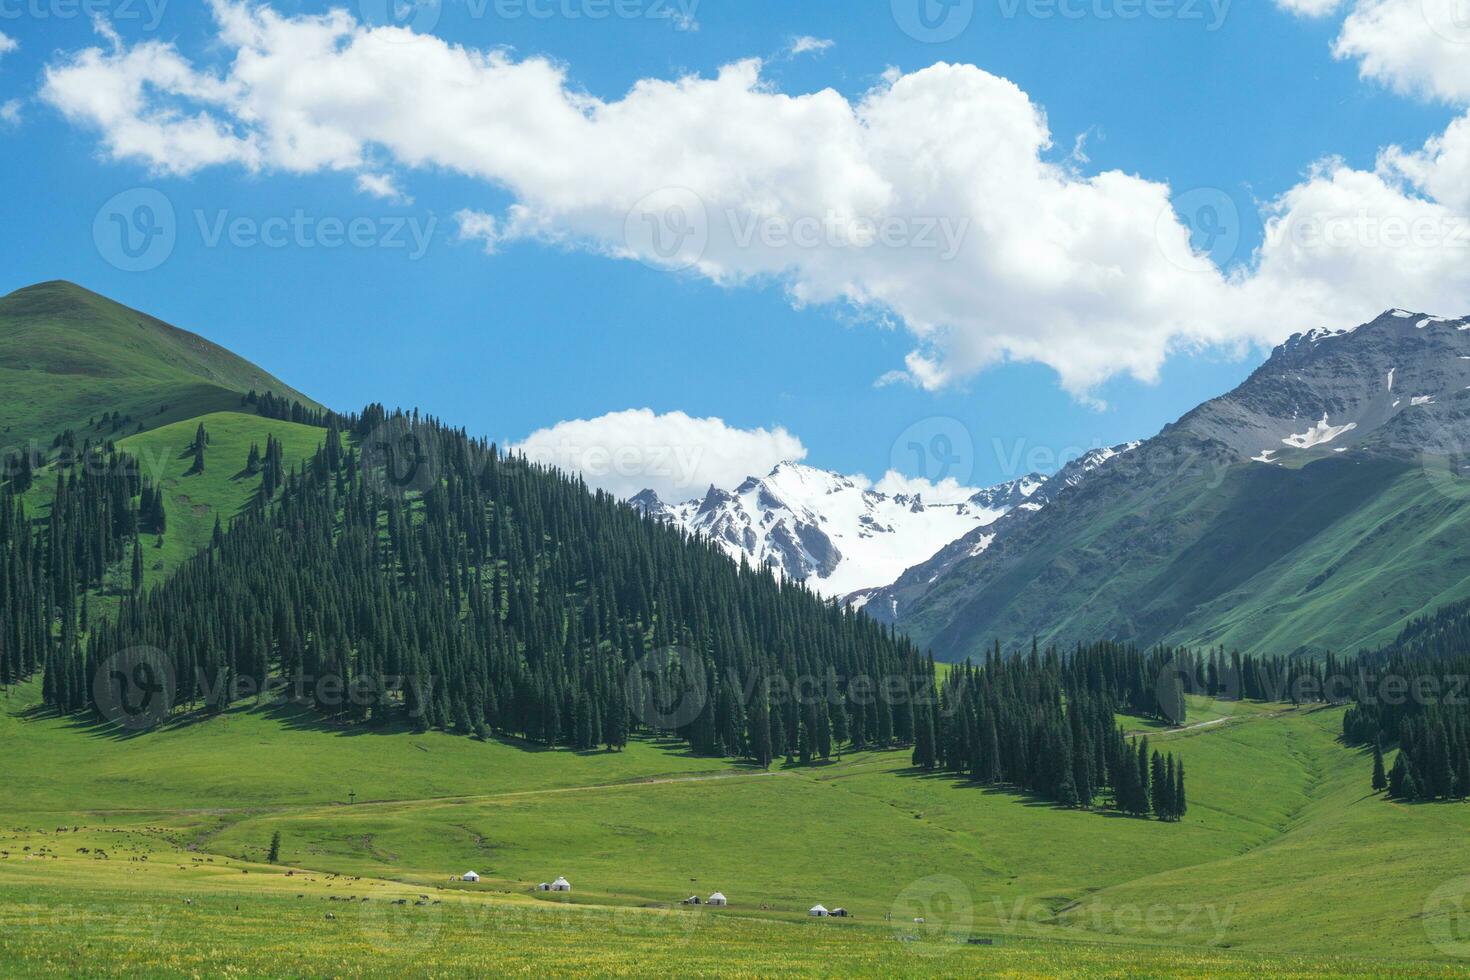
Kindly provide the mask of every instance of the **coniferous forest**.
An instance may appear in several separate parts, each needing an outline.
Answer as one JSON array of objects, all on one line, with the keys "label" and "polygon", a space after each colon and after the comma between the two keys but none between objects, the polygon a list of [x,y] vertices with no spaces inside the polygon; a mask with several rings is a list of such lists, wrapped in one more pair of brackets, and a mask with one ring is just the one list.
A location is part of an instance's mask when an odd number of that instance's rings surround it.
[{"label": "coniferous forest", "polygon": [[[252,506],[216,531],[209,547],[161,584],[142,590],[141,537],[166,531],[164,497],[112,443],[70,445],[53,460],[8,461],[0,527],[0,683],[42,672],[44,702],[64,713],[107,711],[97,671],[146,656],[164,664],[171,715],[217,711],[266,693],[292,698],[334,722],[513,738],[579,750],[620,748],[634,732],[673,734],[701,754],[745,758],[765,767],[778,758],[811,763],[851,749],[911,745],[914,765],[986,783],[1007,783],[1066,806],[1091,806],[1107,792],[1124,812],[1176,820],[1184,813],[1183,766],[1125,737],[1114,712],[1183,719],[1182,687],[1153,681],[1181,653],[1108,644],[1007,656],[997,648],[980,664],[957,667],[938,685],[933,662],[899,634],[764,570],[732,562],[710,544],[644,516],[580,482],[428,420],[371,406],[359,415],[311,415],[272,401],[256,404],[263,415],[323,422],[323,445],[305,465],[287,473],[273,438],[245,460],[215,460],[202,424],[189,449],[194,469],[220,464],[261,477]],[[26,513],[19,491],[48,462],[56,472],[55,505],[44,519]],[[90,622],[87,597],[131,561],[132,573],[113,576],[115,614]]]},{"label": "coniferous forest", "polygon": [[[1389,649],[1363,657],[1353,677],[1352,702],[1343,719],[1344,738],[1349,744],[1374,746],[1373,790],[1386,790],[1390,799],[1426,801],[1470,798],[1470,603],[1461,602],[1409,623]],[[1385,769],[1383,752],[1394,745],[1400,749],[1392,766]]]}]

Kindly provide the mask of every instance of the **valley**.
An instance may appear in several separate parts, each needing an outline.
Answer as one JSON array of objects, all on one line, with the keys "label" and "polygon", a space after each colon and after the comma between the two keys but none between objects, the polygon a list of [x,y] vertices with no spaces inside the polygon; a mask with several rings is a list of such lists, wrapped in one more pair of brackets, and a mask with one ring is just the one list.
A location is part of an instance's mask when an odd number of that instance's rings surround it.
[{"label": "valley", "polygon": [[[1171,733],[1151,725],[1153,740],[1175,748],[1198,775],[1189,820],[1177,827],[1041,806],[939,775],[915,775],[902,752],[857,753],[823,766],[776,766],[770,774],[688,756],[677,745],[639,740],[622,753],[585,754],[474,742],[439,733],[372,735],[325,726],[298,711],[243,708],[132,739],[31,716],[26,688],[6,695],[0,735],[13,750],[0,765],[8,799],[0,815],[0,893],[7,894],[0,957],[45,974],[99,956],[166,954],[181,972],[221,960],[324,971],[370,949],[373,975],[422,956],[449,971],[492,961],[529,966],[555,950],[593,971],[680,961],[696,975],[758,963],[801,972],[1060,971],[1176,963],[1210,974],[1362,975],[1453,972],[1438,919],[1424,917],[1430,892],[1459,875],[1444,859],[1470,829],[1464,806],[1395,806],[1365,792],[1360,752],[1339,744],[1340,710],[1236,703],[1229,725]],[[47,951],[36,931],[63,914],[82,924],[67,952]],[[1360,914],[1302,915],[1308,896],[1339,892]],[[811,923],[804,909],[816,900],[853,909],[850,922]],[[718,889],[731,896],[729,909],[687,909],[681,898]],[[561,874],[575,885],[568,897],[538,897],[534,884]],[[41,780],[23,760],[44,754],[56,767]],[[264,861],[275,832],[282,837],[280,864]],[[473,885],[452,879],[472,868],[483,877]]]},{"label": "valley", "polygon": [[[685,514],[647,497],[629,507],[433,422],[372,407],[350,417],[244,390],[194,416],[130,428],[105,410],[9,464],[0,534],[0,665],[12,682],[0,689],[0,962],[26,975],[147,971],[391,975],[406,970],[532,972],[549,957],[588,973],[964,974],[1453,975],[1460,966],[1470,818],[1453,771],[1440,792],[1389,798],[1368,786],[1372,746],[1343,735],[1356,704],[1293,694],[1321,665],[1280,651],[1413,639],[1420,654],[1457,652],[1461,619],[1421,617],[1463,599],[1461,476],[1382,451],[1322,452],[1283,464],[1232,461],[1220,447],[1187,449],[1171,434],[1087,456],[1052,476],[945,505],[888,497],[832,474],[790,465]],[[970,665],[934,661],[900,634],[802,587],[793,566],[751,568],[748,560],[791,531],[809,560],[816,530],[850,558],[904,553],[842,536],[863,526],[880,542],[937,505],[954,511],[934,556],[898,578],[899,591],[928,565],[941,570],[919,607],[952,597]],[[1225,460],[1215,480],[1143,481],[1151,465]],[[117,710],[161,669],[165,710],[138,718]],[[1186,814],[1157,794],[1165,757],[1190,775]],[[1192,671],[1237,672],[1177,696],[1164,681],[1190,651]],[[995,642],[1030,612],[1056,624],[1033,645]],[[1083,582],[1106,567],[1105,585],[1080,604],[1046,584]],[[1155,796],[1123,803],[1152,748]],[[1136,637],[1059,651],[1054,642],[1078,633]],[[903,692],[871,701],[862,688],[876,679]],[[51,940],[61,920],[77,923],[64,950]],[[1169,514],[1170,536],[1143,531],[1155,514]],[[50,411],[90,412],[90,403],[52,399]],[[1420,767],[1435,743],[1429,729],[1414,743]],[[1128,560],[1106,558],[1115,539],[1132,542]],[[1141,635],[1169,637],[1178,649],[1139,646]],[[684,904],[719,890],[729,906]],[[764,526],[752,554],[739,527]],[[85,317],[105,301],[77,293]],[[568,894],[536,889],[564,875]]]}]

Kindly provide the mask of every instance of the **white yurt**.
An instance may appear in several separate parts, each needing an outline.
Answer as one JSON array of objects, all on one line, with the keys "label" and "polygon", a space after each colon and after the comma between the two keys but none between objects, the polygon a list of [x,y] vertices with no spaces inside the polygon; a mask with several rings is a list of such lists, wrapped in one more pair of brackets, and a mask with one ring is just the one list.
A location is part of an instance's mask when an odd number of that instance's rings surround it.
[{"label": "white yurt", "polygon": [[558,877],[551,885],[551,890],[557,892],[571,892],[571,885],[565,877]]},{"label": "white yurt", "polygon": [[728,904],[726,897],[723,893],[717,891],[709,897],[707,904],[713,906],[727,906]]},{"label": "white yurt", "polygon": [[826,917],[830,915],[829,911],[819,903],[809,910],[809,915],[815,917]]},{"label": "white yurt", "polygon": [[468,871],[462,876],[462,880],[466,882],[477,882],[480,880],[480,876],[474,871]]}]

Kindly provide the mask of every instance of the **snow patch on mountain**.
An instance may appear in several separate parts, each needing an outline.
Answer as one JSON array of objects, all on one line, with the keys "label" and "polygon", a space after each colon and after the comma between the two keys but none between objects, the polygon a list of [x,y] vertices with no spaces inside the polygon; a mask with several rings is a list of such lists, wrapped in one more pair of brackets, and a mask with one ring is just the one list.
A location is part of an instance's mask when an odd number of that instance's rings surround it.
[{"label": "snow patch on mountain", "polygon": [[1323,417],[1316,425],[1302,433],[1294,434],[1282,439],[1283,443],[1291,447],[1306,449],[1329,442],[1344,433],[1357,428],[1357,423],[1351,422],[1337,426],[1329,425],[1328,416],[1325,412]]}]

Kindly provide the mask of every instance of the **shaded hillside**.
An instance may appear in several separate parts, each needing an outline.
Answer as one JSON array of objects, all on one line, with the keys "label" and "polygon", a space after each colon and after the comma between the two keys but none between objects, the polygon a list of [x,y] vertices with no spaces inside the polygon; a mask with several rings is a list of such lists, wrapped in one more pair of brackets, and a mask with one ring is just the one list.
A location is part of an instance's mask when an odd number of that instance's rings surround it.
[{"label": "shaded hillside", "polygon": [[1223,644],[1263,653],[1347,651],[1386,644],[1413,618],[1470,594],[1470,486],[1463,466],[1470,440],[1470,324],[1392,310],[1358,330],[1293,336],[1237,390],[1206,403],[1135,450],[1112,461],[1037,511],[998,522],[988,547],[967,552],[964,539],[869,602],[874,614],[890,618],[939,657],[957,660],[981,652],[994,637],[1015,645],[1037,637],[1066,645],[1103,636],[1143,643]]}]

